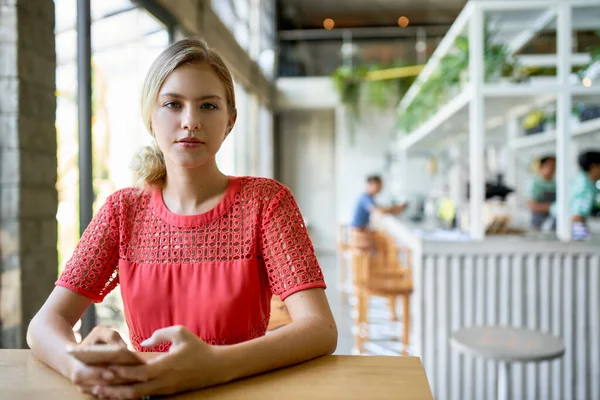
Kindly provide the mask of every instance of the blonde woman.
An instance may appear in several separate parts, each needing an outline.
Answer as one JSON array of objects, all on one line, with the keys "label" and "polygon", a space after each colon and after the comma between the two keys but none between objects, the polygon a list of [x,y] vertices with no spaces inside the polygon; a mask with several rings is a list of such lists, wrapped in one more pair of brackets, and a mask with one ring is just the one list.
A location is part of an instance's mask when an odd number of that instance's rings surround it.
[{"label": "blonde woman", "polygon": [[[110,398],[135,398],[194,390],[305,361],[334,351],[337,343],[337,329],[324,292],[325,282],[297,205],[289,189],[271,179],[226,176],[218,168],[214,157],[236,122],[235,94],[231,75],[221,58],[202,41],[187,39],[172,44],[152,64],[145,81],[142,98],[142,116],[155,143],[137,158],[135,168],[144,189],[128,188],[112,194],[87,228],[51,295],[31,322],[27,335],[28,344],[37,357],[72,381],[84,392]],[[84,365],[67,354],[66,348],[74,344],[73,326],[93,302],[99,302],[120,283],[131,342],[135,350],[167,352],[141,366],[110,366],[103,368]],[[291,313],[292,323],[265,336],[269,315],[270,300],[273,294],[279,295]],[[123,343],[120,335],[106,328],[96,328],[83,342]]]}]

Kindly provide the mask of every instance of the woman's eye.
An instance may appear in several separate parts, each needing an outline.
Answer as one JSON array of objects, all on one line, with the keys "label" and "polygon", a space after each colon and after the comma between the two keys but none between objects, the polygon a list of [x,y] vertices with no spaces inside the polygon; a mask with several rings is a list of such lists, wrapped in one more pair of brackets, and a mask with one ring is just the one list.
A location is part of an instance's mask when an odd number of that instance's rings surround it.
[{"label": "woman's eye", "polygon": [[180,107],[179,103],[175,102],[168,102],[164,104],[164,107],[169,108],[180,108]]},{"label": "woman's eye", "polygon": [[210,103],[205,103],[200,107],[203,109],[211,110],[215,110],[219,108],[215,105]]}]

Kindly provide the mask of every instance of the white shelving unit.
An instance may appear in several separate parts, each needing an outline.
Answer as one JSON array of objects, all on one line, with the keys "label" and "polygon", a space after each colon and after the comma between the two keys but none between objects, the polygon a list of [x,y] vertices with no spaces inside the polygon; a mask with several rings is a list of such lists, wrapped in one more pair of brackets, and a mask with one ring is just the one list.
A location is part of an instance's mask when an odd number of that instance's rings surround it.
[{"label": "white shelving unit", "polygon": [[[552,129],[547,131],[526,136],[519,137],[509,142],[509,146],[513,149],[517,150],[520,149],[534,148],[538,146],[555,143],[557,135],[556,129]],[[571,134],[573,138],[582,137],[586,135],[600,132],[600,118],[589,120],[578,124],[572,128]]]},{"label": "white shelving unit", "polygon": [[[569,241],[571,234],[567,202],[569,169],[570,140],[600,130],[600,120],[587,121],[576,126],[570,124],[572,102],[600,98],[600,81],[587,86],[573,79],[571,69],[573,65],[581,65],[589,62],[589,54],[572,54],[572,34],[574,30],[597,29],[600,18],[600,0],[524,0],[516,1],[494,0],[469,0],[467,4],[399,105],[399,115],[415,100],[424,84],[433,74],[443,57],[450,52],[457,37],[468,29],[469,49],[469,83],[430,118],[414,131],[402,135],[398,142],[398,151],[405,159],[410,152],[446,148],[460,142],[468,141],[469,159],[470,202],[469,206],[470,234],[473,240],[483,240],[485,236],[483,217],[484,189],[484,157],[486,133],[506,126],[508,147],[514,151],[538,144],[555,142],[557,158],[557,234],[562,241]],[[557,54],[520,56],[522,64],[545,66],[556,65],[557,77],[533,78],[525,83],[488,83],[484,81],[484,21],[489,12],[497,29],[495,40],[506,44],[512,53],[518,52],[533,38],[541,32],[555,32],[557,39]],[[526,137],[517,136],[515,119],[550,102],[557,102],[556,130]]]}]

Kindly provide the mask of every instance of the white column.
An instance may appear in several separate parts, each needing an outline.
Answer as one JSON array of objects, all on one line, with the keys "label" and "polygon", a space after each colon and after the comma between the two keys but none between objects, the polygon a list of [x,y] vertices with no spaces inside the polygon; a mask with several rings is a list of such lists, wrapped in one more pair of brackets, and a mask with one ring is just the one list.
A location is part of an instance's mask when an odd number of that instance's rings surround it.
[{"label": "white column", "polygon": [[484,158],[485,124],[485,113],[483,87],[484,83],[484,12],[478,3],[474,1],[472,15],[469,27],[469,41],[470,45],[469,52],[469,72],[472,93],[470,101],[469,118],[470,129],[469,134],[469,154],[470,206],[469,220],[470,224],[470,234],[473,240],[483,240],[485,236],[485,228],[483,218],[484,189],[485,183]]},{"label": "white column", "polygon": [[556,144],[557,166],[556,172],[557,192],[557,236],[561,241],[571,241],[571,218],[568,201],[571,158],[571,133],[570,118],[572,105],[571,86],[569,81],[572,51],[572,23],[571,6],[566,2],[558,5],[557,16],[557,79],[558,83],[557,102],[557,137]]}]

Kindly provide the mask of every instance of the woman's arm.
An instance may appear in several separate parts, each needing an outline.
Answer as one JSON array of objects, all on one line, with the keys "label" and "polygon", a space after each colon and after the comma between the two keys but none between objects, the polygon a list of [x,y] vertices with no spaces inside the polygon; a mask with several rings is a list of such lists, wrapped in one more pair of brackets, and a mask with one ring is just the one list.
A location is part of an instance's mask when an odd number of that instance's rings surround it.
[{"label": "woman's arm", "polygon": [[66,377],[71,378],[72,357],[66,353],[66,346],[77,343],[72,329],[92,302],[89,298],[62,287],[57,286],[39,311],[30,322],[27,333],[27,343],[36,357],[46,364]]},{"label": "woman's arm", "polygon": [[[117,192],[110,196],[89,224],[77,245],[72,256],[66,264],[54,290],[30,323],[27,334],[27,341],[35,356],[66,377],[75,381],[79,379],[82,364],[76,363],[66,352],[66,347],[76,343],[73,327],[93,301],[101,301],[116,285],[118,280],[115,272],[119,256],[118,250],[119,242],[119,214],[121,193]],[[85,343],[100,341],[119,342],[111,336],[115,333],[105,328],[105,330],[96,330],[85,339]]]},{"label": "woman's arm", "polygon": [[224,362],[223,368],[225,382],[232,380],[303,362],[324,355],[332,354],[336,350],[338,333],[336,325],[323,289],[318,288],[300,291],[291,295],[284,300],[292,318],[293,322],[262,337],[235,345],[216,347]]},{"label": "woman's arm", "polygon": [[284,300],[294,321],[290,324],[262,337],[238,344],[226,346],[212,346],[203,342],[185,328],[180,326],[168,327],[157,331],[141,345],[152,347],[163,342],[173,343],[168,353],[149,358],[146,364],[139,366],[110,366],[109,368],[119,379],[139,381],[134,385],[111,384],[112,382],[101,384],[94,389],[94,394],[112,398],[134,399],[150,395],[167,395],[224,383],[240,378],[253,375],[302,362],[324,355],[333,353],[337,343],[337,329],[323,289],[317,288],[296,292]]}]

